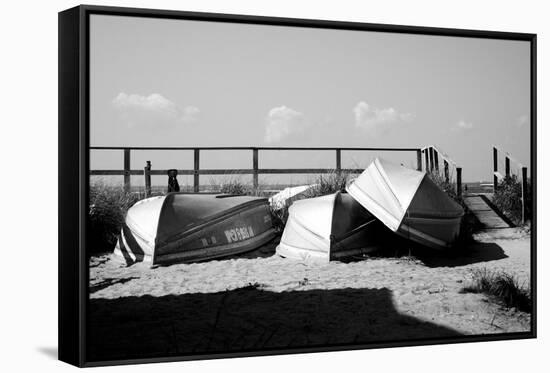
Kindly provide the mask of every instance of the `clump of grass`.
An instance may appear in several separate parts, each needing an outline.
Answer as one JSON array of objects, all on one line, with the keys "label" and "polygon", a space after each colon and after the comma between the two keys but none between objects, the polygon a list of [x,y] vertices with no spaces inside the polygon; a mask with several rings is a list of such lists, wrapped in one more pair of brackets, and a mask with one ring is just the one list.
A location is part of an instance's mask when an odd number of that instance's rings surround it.
[{"label": "clump of grass", "polygon": [[457,195],[457,186],[455,181],[451,178],[447,181],[444,175],[440,172],[432,172],[427,174],[433,182],[443,191],[450,197],[458,203],[464,205],[463,199]]},{"label": "clump of grass", "polygon": [[518,281],[514,276],[502,271],[491,271],[486,268],[478,270],[474,271],[473,276],[472,284],[461,289],[461,293],[482,293],[486,294],[500,302],[506,307],[510,308],[514,307],[519,310],[532,313],[532,301],[529,289],[519,285]]},{"label": "clump of grass", "polygon": [[[507,176],[497,184],[497,189],[494,193],[493,200],[493,204],[512,221],[517,225],[522,224],[522,184],[520,179],[515,175]],[[531,204],[532,202],[530,190],[531,190],[530,181],[528,181],[528,185],[525,197],[525,203],[527,207],[525,220],[531,220]]]},{"label": "clump of grass", "polygon": [[101,183],[90,184],[89,215],[89,221],[90,225],[88,254],[95,254],[109,252],[113,250],[129,207],[139,200],[139,196],[125,191],[122,187],[109,186]]},{"label": "clump of grass", "polygon": [[284,230],[289,214],[289,205],[285,203],[285,205],[277,207],[270,205],[270,211],[272,223],[274,228],[277,233],[281,234]]},{"label": "clump of grass", "polygon": [[221,183],[220,192],[226,194],[238,195],[242,195],[246,194],[248,189],[249,189],[241,180],[237,179],[232,179],[227,182],[222,184]]},{"label": "clump of grass", "polygon": [[307,198],[322,196],[335,193],[339,191],[344,192],[347,184],[351,177],[350,173],[342,172],[337,172],[335,171],[327,175],[322,174],[317,177],[312,184],[314,185],[304,193],[304,197]]}]

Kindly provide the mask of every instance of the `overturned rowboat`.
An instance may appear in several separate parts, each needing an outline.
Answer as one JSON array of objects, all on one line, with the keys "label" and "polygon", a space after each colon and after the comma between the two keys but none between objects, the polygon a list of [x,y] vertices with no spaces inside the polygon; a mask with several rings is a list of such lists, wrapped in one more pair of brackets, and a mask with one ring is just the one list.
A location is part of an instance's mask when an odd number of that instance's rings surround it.
[{"label": "overturned rowboat", "polygon": [[426,173],[406,168],[378,158],[356,179],[347,188],[348,193],[371,213],[393,231],[402,236],[416,242],[429,247],[439,249],[451,247],[459,234],[461,221],[465,210],[437,186]]},{"label": "overturned rowboat", "polygon": [[348,194],[337,192],[337,193],[324,196],[296,201],[289,207],[289,216],[280,242],[276,249],[276,253],[284,257],[307,261],[328,261],[369,252],[376,249],[377,239],[377,233],[381,228],[386,229],[378,223],[376,218],[366,210]]},{"label": "overturned rowboat", "polygon": [[244,196],[204,194],[171,193],[167,195],[149,198],[139,201],[128,210],[114,253],[125,258],[127,263],[143,261],[153,264],[166,264],[201,261],[233,255],[253,250],[271,241],[275,236],[267,199],[263,198]]}]

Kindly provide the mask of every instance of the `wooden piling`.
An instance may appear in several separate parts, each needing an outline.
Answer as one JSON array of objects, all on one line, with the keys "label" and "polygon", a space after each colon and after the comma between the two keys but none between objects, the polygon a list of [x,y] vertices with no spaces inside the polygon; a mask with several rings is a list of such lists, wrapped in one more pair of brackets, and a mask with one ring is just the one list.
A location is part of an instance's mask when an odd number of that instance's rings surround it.
[{"label": "wooden piling", "polygon": [[200,149],[196,148],[194,150],[194,168],[193,172],[194,176],[194,192],[197,193],[199,192],[199,179],[200,159]]},{"label": "wooden piling", "polygon": [[493,147],[493,173],[494,171],[493,178],[493,182],[494,192],[496,192],[498,185],[498,178],[496,174],[498,171],[498,151],[496,147]]},{"label": "wooden piling", "polygon": [[426,166],[425,168],[426,172],[429,172],[429,158],[428,149],[426,148],[422,151],[424,151],[425,157],[425,166]]},{"label": "wooden piling", "polygon": [[430,173],[433,172],[434,168],[434,151],[433,147],[429,147],[429,151],[430,167],[429,169]]},{"label": "wooden piling", "polygon": [[528,209],[526,198],[528,192],[528,183],[527,176],[528,178],[527,171],[527,167],[522,167],[522,221],[523,225],[526,221],[527,215],[527,207]]},{"label": "wooden piling", "polygon": [[436,173],[439,173],[439,166],[438,153],[437,149],[434,149],[434,164]]},{"label": "wooden piling", "polygon": [[457,180],[457,196],[458,198],[462,198],[462,167],[458,167],[456,168]]},{"label": "wooden piling", "polygon": [[450,182],[449,171],[449,164],[447,160],[445,158],[443,162],[444,164],[444,172],[445,182],[448,183]]},{"label": "wooden piling", "polygon": [[124,161],[123,159],[124,165],[124,192],[129,193],[131,189],[131,177],[130,173],[131,167],[131,159],[130,152],[131,150],[125,147],[124,152]]},{"label": "wooden piling", "polygon": [[417,169],[418,171],[422,171],[422,154],[420,149],[416,151],[417,157]]},{"label": "wooden piling", "polygon": [[150,174],[151,168],[151,163],[150,161],[146,161],[146,165],[144,168],[145,188],[145,193],[146,197],[150,197],[151,195],[151,172]]},{"label": "wooden piling", "polygon": [[339,175],[341,172],[341,149],[336,149],[336,171]]},{"label": "wooden piling", "polygon": [[508,177],[510,176],[510,159],[507,155],[505,158],[505,176]]},{"label": "wooden piling", "polygon": [[253,150],[253,185],[254,189],[257,189],[258,187],[258,150],[259,149],[255,148]]}]

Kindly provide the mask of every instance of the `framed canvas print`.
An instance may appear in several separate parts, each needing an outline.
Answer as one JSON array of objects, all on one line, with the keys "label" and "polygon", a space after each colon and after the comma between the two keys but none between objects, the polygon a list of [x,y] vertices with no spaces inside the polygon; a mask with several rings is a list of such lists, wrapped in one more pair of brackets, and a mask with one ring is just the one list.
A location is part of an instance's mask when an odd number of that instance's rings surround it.
[{"label": "framed canvas print", "polygon": [[465,30],[93,6],[81,6],[59,13],[59,359],[78,366],[103,365],[529,338],[536,337],[536,131],[536,34]]}]

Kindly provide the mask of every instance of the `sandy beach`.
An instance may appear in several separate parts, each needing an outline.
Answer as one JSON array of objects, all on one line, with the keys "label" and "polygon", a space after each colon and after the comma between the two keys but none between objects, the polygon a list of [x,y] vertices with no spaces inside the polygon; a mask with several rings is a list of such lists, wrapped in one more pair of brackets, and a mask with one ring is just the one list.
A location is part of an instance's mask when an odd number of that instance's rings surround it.
[{"label": "sandy beach", "polygon": [[412,256],[396,257],[389,255],[367,257],[347,262],[307,263],[285,259],[274,254],[274,244],[238,258],[153,268],[141,263],[129,267],[117,257],[110,255],[92,258],[90,262],[90,289],[88,350],[90,359],[105,360],[139,356],[150,357],[225,351],[234,351],[406,340],[531,331],[530,314],[513,309],[507,309],[482,294],[464,293],[460,290],[470,283],[475,269],[502,270],[517,277],[520,283],[528,286],[530,269],[530,235],[520,229],[502,229],[478,233],[475,237],[477,242],[451,255],[431,252],[412,252]]}]

